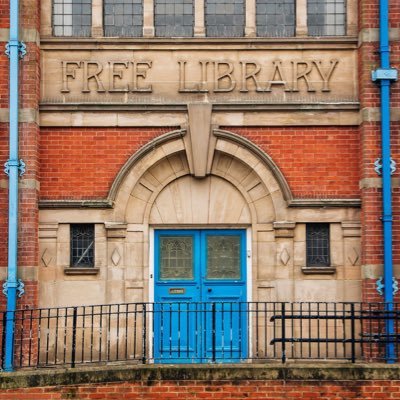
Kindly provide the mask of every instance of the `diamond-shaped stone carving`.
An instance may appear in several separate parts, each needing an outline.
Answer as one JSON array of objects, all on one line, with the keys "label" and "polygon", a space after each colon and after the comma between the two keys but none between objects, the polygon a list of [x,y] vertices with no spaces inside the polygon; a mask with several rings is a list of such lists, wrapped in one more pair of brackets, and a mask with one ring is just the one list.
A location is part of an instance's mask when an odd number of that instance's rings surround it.
[{"label": "diamond-shaped stone carving", "polygon": [[117,266],[119,263],[121,259],[121,256],[119,252],[117,246],[112,253],[111,257],[112,263],[113,261],[114,266]]},{"label": "diamond-shaped stone carving", "polygon": [[348,258],[350,262],[353,266],[356,265],[356,264],[359,259],[359,254],[357,250],[353,246],[353,248]]},{"label": "diamond-shaped stone carving", "polygon": [[282,250],[280,257],[280,261],[281,259],[282,264],[286,266],[288,263],[290,259],[290,255],[286,247]]},{"label": "diamond-shaped stone carving", "polygon": [[48,251],[47,247],[43,252],[41,258],[41,260],[44,266],[47,267],[49,266],[52,260],[52,258]]}]

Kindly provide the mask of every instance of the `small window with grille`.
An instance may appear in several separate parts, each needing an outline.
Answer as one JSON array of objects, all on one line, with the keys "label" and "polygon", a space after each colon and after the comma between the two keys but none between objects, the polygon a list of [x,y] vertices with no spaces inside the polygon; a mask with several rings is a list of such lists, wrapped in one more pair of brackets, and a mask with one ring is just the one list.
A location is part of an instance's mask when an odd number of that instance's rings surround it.
[{"label": "small window with grille", "polygon": [[92,0],[53,0],[53,32],[54,36],[66,36],[87,37],[91,35]]},{"label": "small window with grille", "polygon": [[308,34],[311,36],[337,36],[346,35],[346,0],[307,0],[307,14]]},{"label": "small window with grille", "polygon": [[71,256],[70,265],[72,267],[85,268],[89,268],[94,267],[94,251],[95,239],[94,224],[70,224],[70,242],[71,246],[70,251]]},{"label": "small window with grille", "polygon": [[330,245],[329,224],[325,223],[310,223],[306,225],[306,267],[330,267]]}]

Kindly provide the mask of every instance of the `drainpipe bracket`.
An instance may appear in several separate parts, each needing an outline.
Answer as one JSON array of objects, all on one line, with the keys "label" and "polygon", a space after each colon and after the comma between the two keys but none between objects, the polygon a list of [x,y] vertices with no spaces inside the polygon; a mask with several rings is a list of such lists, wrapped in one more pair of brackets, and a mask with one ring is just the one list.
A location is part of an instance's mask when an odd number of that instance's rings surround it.
[{"label": "drainpipe bracket", "polygon": [[397,69],[393,68],[379,68],[377,69],[372,71],[371,73],[371,77],[373,82],[378,82],[384,80],[388,80],[393,82],[398,80],[398,73]]},{"label": "drainpipe bracket", "polygon": [[[376,173],[380,176],[381,175],[382,165],[381,158],[377,158],[374,163],[374,169]],[[390,162],[390,167],[391,175],[393,175],[396,170],[397,163],[391,157]]]},{"label": "drainpipe bracket", "polygon": [[[383,290],[385,285],[383,283],[383,277],[380,277],[376,282],[376,289],[379,295],[383,296]],[[395,295],[399,290],[398,284],[399,284],[395,277],[392,277],[392,294]]]},{"label": "drainpipe bracket", "polygon": [[379,277],[379,278],[376,282],[376,289],[378,293],[378,294],[382,296],[383,294],[384,285],[383,282],[383,277]]},{"label": "drainpipe bracket", "polygon": [[3,295],[4,293],[5,297],[8,297],[8,289],[11,288],[16,288],[18,295],[19,299],[25,293],[24,286],[25,286],[21,279],[16,280],[18,281],[9,282],[7,279],[3,284]]},{"label": "drainpipe bracket", "polygon": [[15,40],[10,40],[5,46],[5,53],[9,59],[10,55],[10,51],[12,46],[17,46],[18,52],[21,59],[25,56],[27,52],[26,48],[26,44],[24,42]]},{"label": "drainpipe bracket", "polygon": [[26,165],[22,159],[18,160],[8,160],[4,165],[4,171],[7,176],[9,176],[10,168],[11,167],[18,167],[20,175],[21,177],[26,171]]}]

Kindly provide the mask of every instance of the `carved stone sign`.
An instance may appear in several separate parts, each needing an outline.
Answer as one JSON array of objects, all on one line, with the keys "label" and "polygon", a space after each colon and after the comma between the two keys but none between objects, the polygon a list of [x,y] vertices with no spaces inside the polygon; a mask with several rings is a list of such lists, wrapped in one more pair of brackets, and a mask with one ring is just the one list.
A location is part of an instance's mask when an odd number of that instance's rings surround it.
[{"label": "carved stone sign", "polygon": [[241,102],[256,101],[279,102],[302,101],[330,102],[334,100],[353,100],[356,96],[356,66],[355,53],[349,50],[331,51],[282,51],[275,50],[267,51],[166,51],[113,51],[109,50],[73,51],[68,52],[45,50],[42,56],[42,102],[53,103],[99,102],[112,103],[158,102],[186,103],[193,100],[206,100],[212,102]]}]

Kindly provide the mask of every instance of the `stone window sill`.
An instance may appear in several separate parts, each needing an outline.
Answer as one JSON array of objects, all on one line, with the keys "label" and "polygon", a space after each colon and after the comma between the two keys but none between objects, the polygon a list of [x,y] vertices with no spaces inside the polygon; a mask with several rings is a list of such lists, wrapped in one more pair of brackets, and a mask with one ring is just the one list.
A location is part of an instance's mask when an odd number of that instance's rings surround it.
[{"label": "stone window sill", "polygon": [[67,267],[69,268],[64,268],[64,273],[67,275],[97,275],[99,272],[99,268],[87,267],[88,268],[71,267]]},{"label": "stone window sill", "polygon": [[305,274],[322,274],[326,275],[329,274],[333,274],[336,272],[336,268],[334,267],[302,267],[302,272]]}]

